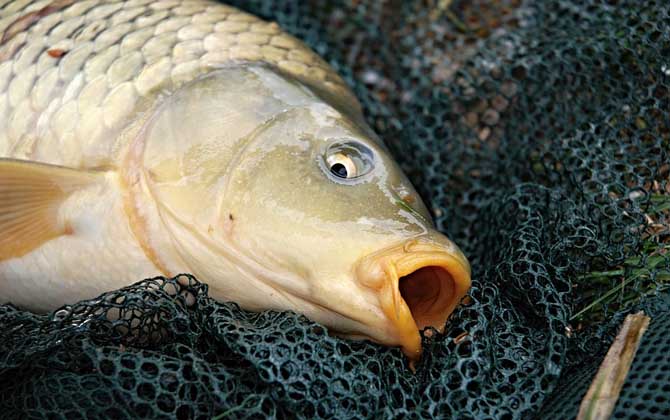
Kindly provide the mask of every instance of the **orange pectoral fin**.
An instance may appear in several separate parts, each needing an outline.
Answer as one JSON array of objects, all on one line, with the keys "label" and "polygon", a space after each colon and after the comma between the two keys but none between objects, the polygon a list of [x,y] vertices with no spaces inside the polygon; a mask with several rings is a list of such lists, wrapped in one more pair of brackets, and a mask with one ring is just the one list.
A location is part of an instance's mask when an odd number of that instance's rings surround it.
[{"label": "orange pectoral fin", "polygon": [[100,173],[26,161],[1,158],[0,163],[0,261],[25,255],[47,241],[68,233],[68,226],[58,218],[58,209],[65,199],[73,192],[94,183],[101,175]]}]

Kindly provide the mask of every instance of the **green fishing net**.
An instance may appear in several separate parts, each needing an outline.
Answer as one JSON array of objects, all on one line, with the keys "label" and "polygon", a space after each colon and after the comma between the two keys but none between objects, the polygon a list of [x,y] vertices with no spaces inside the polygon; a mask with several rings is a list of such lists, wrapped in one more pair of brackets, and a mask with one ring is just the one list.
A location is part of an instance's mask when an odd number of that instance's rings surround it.
[{"label": "green fishing net", "polygon": [[473,266],[473,285],[470,296],[448,321],[446,333],[423,332],[424,357],[413,374],[400,350],[332,337],[323,327],[293,313],[241,311],[235,303],[217,303],[207,296],[207,286],[188,276],[153,279],[44,315],[35,315],[8,304],[0,306],[0,405],[2,418],[413,418],[572,418],[627,312],[643,310],[653,318],[612,415],[616,418],[667,418],[670,414],[670,292],[669,172],[670,136],[670,5],[667,1],[565,0],[395,0],[289,1],[239,0],[230,3],[274,22],[306,42],[342,74],[363,103],[368,121],[386,142],[432,210],[439,228],[461,246]]}]

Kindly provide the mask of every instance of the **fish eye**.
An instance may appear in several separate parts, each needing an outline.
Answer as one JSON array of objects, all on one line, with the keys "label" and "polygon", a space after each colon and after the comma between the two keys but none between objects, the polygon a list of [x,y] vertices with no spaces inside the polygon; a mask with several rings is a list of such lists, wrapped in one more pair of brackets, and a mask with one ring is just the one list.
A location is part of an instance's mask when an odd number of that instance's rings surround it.
[{"label": "fish eye", "polygon": [[349,178],[353,178],[357,176],[357,171],[356,164],[352,158],[348,156],[343,153],[336,153],[338,154],[331,155],[327,157],[327,162],[331,173],[337,177],[345,179]]},{"label": "fish eye", "polygon": [[330,145],[327,149],[324,157],[325,169],[329,176],[337,181],[342,181],[358,179],[367,174],[373,169],[373,154],[371,150],[362,144],[354,141],[338,141]]}]

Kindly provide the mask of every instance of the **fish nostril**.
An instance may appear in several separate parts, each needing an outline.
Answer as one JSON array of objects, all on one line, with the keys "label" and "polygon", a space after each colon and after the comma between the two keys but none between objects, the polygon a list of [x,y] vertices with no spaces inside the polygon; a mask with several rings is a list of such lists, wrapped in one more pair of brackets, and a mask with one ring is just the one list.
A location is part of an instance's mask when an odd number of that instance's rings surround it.
[{"label": "fish nostril", "polygon": [[426,266],[418,269],[411,273],[400,278],[399,283],[400,294],[409,308],[413,318],[419,330],[430,326],[442,332],[453,307],[455,283],[453,278],[445,268],[434,266]]}]

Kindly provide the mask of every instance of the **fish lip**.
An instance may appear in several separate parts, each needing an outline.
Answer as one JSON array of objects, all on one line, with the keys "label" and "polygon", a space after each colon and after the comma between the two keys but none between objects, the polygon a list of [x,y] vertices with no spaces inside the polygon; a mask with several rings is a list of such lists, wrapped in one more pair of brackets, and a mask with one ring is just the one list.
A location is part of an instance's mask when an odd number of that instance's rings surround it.
[{"label": "fish lip", "polygon": [[443,333],[446,321],[470,288],[471,282],[470,264],[460,250],[448,240],[435,241],[430,238],[421,238],[407,241],[400,244],[374,253],[362,259],[357,266],[356,273],[358,281],[375,292],[379,299],[379,305],[385,317],[384,326],[374,337],[375,341],[388,345],[400,346],[404,354],[413,362],[420,360],[422,349],[420,328],[410,307],[401,292],[400,283],[402,278],[417,272],[422,268],[433,267],[443,270],[448,276],[435,274],[435,281],[439,281],[438,293],[440,306],[435,309],[430,317],[445,320],[437,325],[422,325],[421,329],[430,326]]}]

